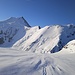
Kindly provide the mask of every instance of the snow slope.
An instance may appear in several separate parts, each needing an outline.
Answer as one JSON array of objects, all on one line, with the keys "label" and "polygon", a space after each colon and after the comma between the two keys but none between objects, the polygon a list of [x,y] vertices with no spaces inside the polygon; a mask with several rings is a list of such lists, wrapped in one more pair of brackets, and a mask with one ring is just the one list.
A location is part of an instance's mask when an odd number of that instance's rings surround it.
[{"label": "snow slope", "polygon": [[0,75],[75,75],[75,60],[74,56],[75,58],[75,52],[74,54],[70,54],[64,55],[66,54],[62,55],[61,53],[61,55],[57,53],[58,54],[44,54],[34,53],[23,51],[19,50],[21,51],[15,49],[5,48],[0,48]]},{"label": "snow slope", "polygon": [[59,53],[66,54],[75,53],[75,40],[73,40],[69,42],[61,49],[63,50],[59,51]]},{"label": "snow slope", "polygon": [[[51,26],[47,26],[43,28],[39,29],[38,27],[38,30],[35,31],[33,28],[35,27],[30,28],[27,32],[26,30],[26,34],[24,38],[20,40],[12,46],[15,47],[19,47],[17,48],[25,51],[28,51],[38,53],[54,53],[59,51],[70,41],[74,39],[75,39],[75,26],[73,25],[62,26],[58,25],[55,25]],[[30,36],[29,32],[32,32],[32,28],[33,30],[33,35],[32,33],[30,37],[29,34]],[[27,40],[26,37],[29,36],[29,37]],[[25,40],[25,41],[22,40],[26,39]]]}]

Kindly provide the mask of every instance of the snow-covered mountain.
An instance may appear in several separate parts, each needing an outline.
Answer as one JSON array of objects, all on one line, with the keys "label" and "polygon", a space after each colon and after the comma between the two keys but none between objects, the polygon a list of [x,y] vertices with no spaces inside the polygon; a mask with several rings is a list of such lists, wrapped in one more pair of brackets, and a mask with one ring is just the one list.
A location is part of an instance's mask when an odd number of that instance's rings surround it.
[{"label": "snow-covered mountain", "polygon": [[75,39],[75,26],[70,24],[65,26],[57,25],[50,26],[46,26],[40,29],[40,27],[39,26],[31,27],[23,17],[18,18],[12,17],[7,20],[0,22],[0,46],[3,47],[14,47],[19,49],[20,51],[20,49],[26,51],[34,52],[37,53],[37,52],[42,53],[54,53],[59,51],[70,41]]},{"label": "snow-covered mountain", "polygon": [[24,36],[25,36],[26,32],[25,27],[30,27],[30,26],[23,17],[15,18],[16,17],[12,17],[4,21],[0,21],[0,46],[3,47],[11,47],[15,42],[19,40]]},{"label": "snow-covered mountain", "polygon": [[[14,44],[13,47],[17,47],[22,50],[27,51],[29,51],[37,53],[39,52],[40,53],[54,53],[59,51],[70,41],[74,39],[75,39],[75,26],[73,25],[62,26],[58,25],[55,25],[51,26],[47,26],[43,28],[39,29],[40,28],[34,27],[33,27],[26,31],[26,35],[21,39]],[[37,28],[37,30],[35,29]]]},{"label": "snow-covered mountain", "polygon": [[31,27],[26,20],[22,17],[17,18],[13,17],[10,18],[4,21],[0,21],[0,75],[75,75],[75,42],[75,26],[71,24],[65,26],[63,25],[58,25],[46,26],[42,28],[39,27],[41,26],[37,26]]}]

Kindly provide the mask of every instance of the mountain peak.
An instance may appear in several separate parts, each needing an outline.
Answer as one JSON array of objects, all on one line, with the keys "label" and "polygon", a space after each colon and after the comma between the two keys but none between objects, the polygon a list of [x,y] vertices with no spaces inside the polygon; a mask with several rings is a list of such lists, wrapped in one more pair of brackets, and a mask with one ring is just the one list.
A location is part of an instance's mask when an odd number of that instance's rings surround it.
[{"label": "mountain peak", "polygon": [[26,24],[27,22],[27,26],[30,27],[31,27],[28,23],[24,18],[23,16],[21,17],[20,17]]},{"label": "mountain peak", "polygon": [[[6,20],[5,19],[5,23],[9,24],[13,24],[14,25],[19,24],[17,25],[24,26],[31,27],[28,23],[24,18],[25,17],[10,17],[10,18]],[[4,21],[1,22],[3,22],[4,23]]]}]

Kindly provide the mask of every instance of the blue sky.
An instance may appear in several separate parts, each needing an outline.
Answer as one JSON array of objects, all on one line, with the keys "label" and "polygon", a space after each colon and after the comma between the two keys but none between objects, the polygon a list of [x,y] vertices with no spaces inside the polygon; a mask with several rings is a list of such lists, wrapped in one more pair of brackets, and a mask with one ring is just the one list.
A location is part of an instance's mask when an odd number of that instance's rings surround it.
[{"label": "blue sky", "polygon": [[0,0],[0,20],[4,20],[10,17],[19,17],[23,16],[28,22],[31,26],[38,25],[42,27],[44,27],[46,25],[59,24],[63,25],[61,24],[66,24],[71,23],[75,24],[75,0]]}]

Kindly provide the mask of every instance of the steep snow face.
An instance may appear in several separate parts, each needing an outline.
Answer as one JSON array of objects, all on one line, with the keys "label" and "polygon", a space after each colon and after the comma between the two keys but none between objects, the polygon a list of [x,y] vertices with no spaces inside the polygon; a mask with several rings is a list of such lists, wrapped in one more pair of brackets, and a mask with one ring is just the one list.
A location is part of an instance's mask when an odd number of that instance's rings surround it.
[{"label": "steep snow face", "polygon": [[[49,54],[51,50],[57,45],[59,41],[59,37],[62,30],[62,27],[58,25],[54,26],[47,26],[43,28],[38,30],[35,32],[33,33],[35,34],[31,34],[31,35],[27,40],[23,41],[25,38],[26,40],[26,36],[22,39],[19,41],[19,43],[14,44],[13,47],[15,46],[19,48],[20,49],[27,51],[35,52],[38,53],[36,52],[43,53],[48,53],[49,51]],[[28,33],[30,32],[27,33],[26,31],[26,35],[30,35]],[[29,31],[31,32],[31,28]],[[20,44],[20,42],[21,42],[21,43]]]},{"label": "steep snow face", "polygon": [[[40,26],[36,26],[34,27],[30,27],[32,28],[25,27],[26,31],[26,33],[24,37],[19,40],[14,44],[13,43],[13,47],[22,48],[22,50],[25,46],[26,45],[25,42],[31,38],[33,34],[40,30],[39,27]],[[28,43],[30,42],[32,42],[30,41],[34,39],[34,35],[33,37]],[[27,44],[27,45],[28,45],[29,44]]]},{"label": "steep snow face", "polygon": [[29,24],[25,21],[23,17],[18,18],[12,17],[10,19],[3,21],[0,22],[0,46],[3,47],[11,47],[13,44],[24,36],[25,36],[26,32],[26,28],[25,30],[26,27],[30,28]]}]

